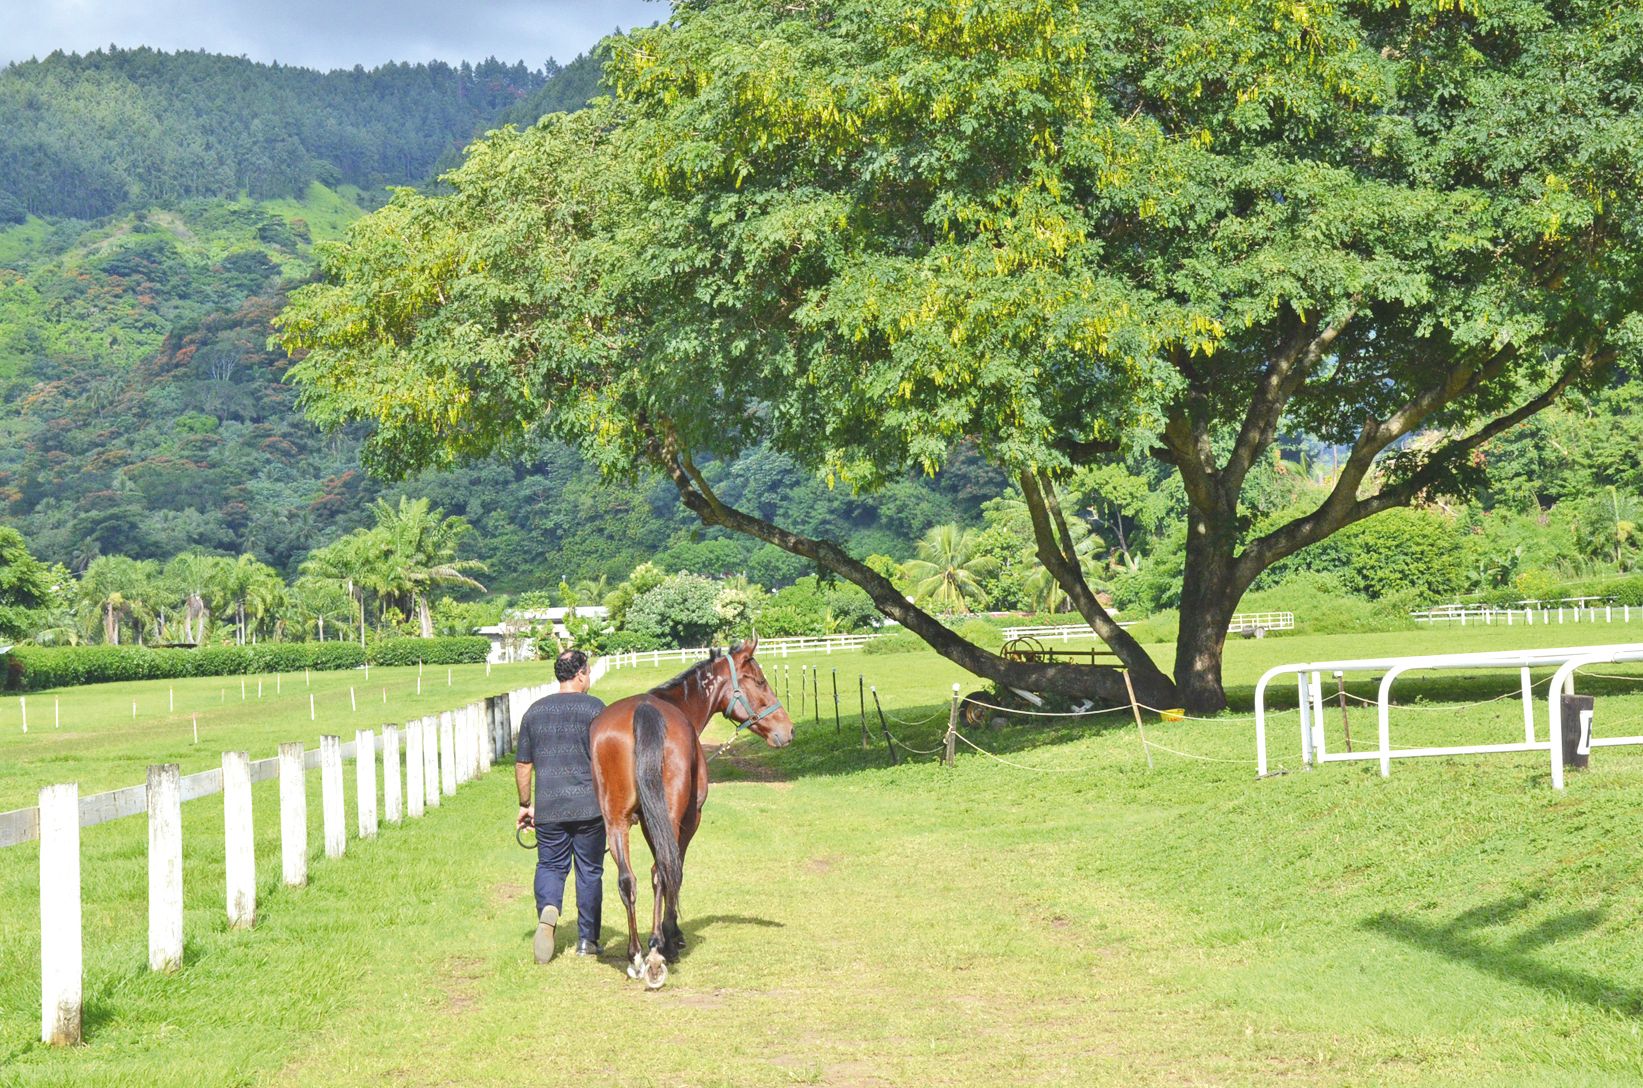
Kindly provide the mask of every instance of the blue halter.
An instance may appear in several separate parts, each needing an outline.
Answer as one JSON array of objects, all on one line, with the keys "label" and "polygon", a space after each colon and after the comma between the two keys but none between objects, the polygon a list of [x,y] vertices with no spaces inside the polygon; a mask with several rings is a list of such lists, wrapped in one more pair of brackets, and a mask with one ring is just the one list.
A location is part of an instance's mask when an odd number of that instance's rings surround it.
[{"label": "blue halter", "polygon": [[[738,731],[750,727],[783,707],[778,698],[762,711],[755,712],[750,700],[742,689],[738,672],[733,653],[727,653],[725,659],[728,664],[732,689],[732,694],[723,712],[735,725]],[[743,707],[747,715],[745,720],[737,721],[731,713],[739,704]]]}]

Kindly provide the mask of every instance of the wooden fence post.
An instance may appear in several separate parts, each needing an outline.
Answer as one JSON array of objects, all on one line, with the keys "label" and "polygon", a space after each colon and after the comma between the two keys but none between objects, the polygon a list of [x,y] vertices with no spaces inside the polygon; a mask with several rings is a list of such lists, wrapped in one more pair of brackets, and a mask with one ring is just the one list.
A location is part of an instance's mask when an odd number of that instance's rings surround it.
[{"label": "wooden fence post", "polygon": [[39,833],[42,1015],[42,1041],[53,1046],[78,1045],[82,1039],[83,961],[80,864],[79,787],[73,783],[46,787],[39,792]]},{"label": "wooden fence post", "polygon": [[422,719],[424,794],[425,805],[430,808],[438,807],[441,803],[441,788],[438,743],[438,722],[434,716]]},{"label": "wooden fence post", "polygon": [[336,858],[344,855],[346,847],[345,812],[341,746],[340,737],[332,735],[321,736],[322,812],[324,844],[326,857]]},{"label": "wooden fence post", "polygon": [[892,766],[899,765],[899,760],[887,724],[875,686],[870,690],[874,696],[875,708],[881,724],[881,728]]},{"label": "wooden fence post", "polygon": [[832,670],[831,677],[833,700],[835,715],[835,731],[836,735],[841,731],[841,724],[839,698],[837,682],[837,669],[835,666]]},{"label": "wooden fence post", "polygon": [[280,792],[282,873],[285,886],[299,887],[307,884],[307,803],[305,783],[304,749],[300,741],[278,745]]},{"label": "wooden fence post", "polygon": [[245,752],[223,752],[222,765],[225,841],[225,863],[228,922],[232,928],[247,928],[254,924],[256,908],[255,847],[249,755]]},{"label": "wooden fence post", "polygon": [[455,794],[458,782],[455,761],[456,746],[455,742],[453,714],[446,710],[439,715],[439,748],[440,782],[441,791],[444,796],[451,796]]},{"label": "wooden fence post", "polygon": [[[1153,769],[1153,762],[1145,735],[1140,708],[1136,698],[1128,669],[1124,669],[1123,676],[1127,693],[1139,734],[1146,756],[1149,769]],[[1303,716],[1306,711],[1303,706]]]},{"label": "wooden fence post", "polygon": [[383,727],[383,757],[382,761],[384,814],[387,822],[398,825],[402,819],[402,800],[400,770],[400,729],[394,725],[388,725]]},{"label": "wooden fence post", "polygon": [[356,730],[356,808],[358,837],[362,839],[375,838],[378,828],[375,745],[374,731],[368,729]]},{"label": "wooden fence post", "polygon": [[864,751],[870,748],[870,736],[865,711],[865,688],[864,677],[858,674],[858,699],[862,747]]},{"label": "wooden fence post", "polygon": [[148,822],[149,966],[154,971],[171,971],[181,967],[183,950],[183,905],[180,771],[178,764],[162,764],[147,767],[146,801]]},{"label": "wooden fence post", "polygon": [[424,813],[423,729],[420,719],[406,722],[404,733],[405,741],[405,772],[406,814],[412,818],[420,818]]},{"label": "wooden fence post", "polygon": [[960,687],[959,683],[954,683],[952,689],[951,703],[948,727],[945,740],[944,762],[950,768],[955,765],[957,732],[957,728],[960,704]]}]

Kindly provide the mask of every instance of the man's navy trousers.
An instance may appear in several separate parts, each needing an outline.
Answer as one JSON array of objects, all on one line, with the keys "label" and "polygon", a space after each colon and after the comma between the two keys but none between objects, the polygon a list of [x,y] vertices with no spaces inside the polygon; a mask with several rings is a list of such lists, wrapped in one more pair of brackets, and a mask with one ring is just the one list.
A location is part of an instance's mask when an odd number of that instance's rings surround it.
[{"label": "man's navy trousers", "polygon": [[562,911],[565,882],[575,860],[579,939],[597,944],[600,937],[603,858],[606,850],[606,838],[603,818],[598,817],[588,820],[536,824],[538,857],[534,883],[535,898],[538,916],[544,906],[551,904]]}]

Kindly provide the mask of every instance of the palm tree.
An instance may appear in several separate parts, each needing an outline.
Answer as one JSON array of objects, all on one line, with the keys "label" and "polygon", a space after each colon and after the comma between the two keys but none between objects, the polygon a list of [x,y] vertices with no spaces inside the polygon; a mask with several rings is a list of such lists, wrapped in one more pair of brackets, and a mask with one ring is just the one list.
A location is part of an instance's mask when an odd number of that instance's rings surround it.
[{"label": "palm tree", "polygon": [[430,602],[435,591],[442,586],[461,586],[484,590],[484,586],[465,572],[485,572],[486,566],[478,561],[457,559],[457,546],[470,527],[460,516],[443,517],[443,511],[430,509],[429,500],[401,496],[397,508],[381,498],[373,504],[372,511],[377,523],[373,531],[385,536],[393,576],[389,591],[396,598],[409,598],[410,612],[415,615],[422,637],[432,637],[433,629]]},{"label": "palm tree", "polygon": [[88,565],[80,581],[77,597],[84,617],[92,630],[100,624],[104,643],[118,645],[122,624],[130,618],[140,643],[143,629],[152,612],[150,605],[154,592],[153,583],[157,567],[152,561],[138,561],[122,556],[99,556]]},{"label": "palm tree", "polygon": [[180,599],[183,612],[183,641],[198,645],[205,642],[211,615],[208,599],[211,594],[213,584],[221,579],[224,568],[232,564],[232,560],[222,556],[199,553],[187,553],[174,557],[165,567],[163,579]]},{"label": "palm tree", "polygon": [[969,612],[971,604],[985,604],[986,595],[978,580],[996,571],[997,563],[992,557],[977,554],[975,532],[951,524],[932,527],[916,545],[916,558],[904,564],[902,570],[913,584],[915,600],[922,604],[929,604],[944,613]]},{"label": "palm tree", "polygon": [[247,621],[256,624],[271,611],[284,585],[275,569],[244,553],[235,562],[222,564],[215,572],[210,588],[212,607],[219,612],[234,611],[237,645],[244,645],[255,636]]}]

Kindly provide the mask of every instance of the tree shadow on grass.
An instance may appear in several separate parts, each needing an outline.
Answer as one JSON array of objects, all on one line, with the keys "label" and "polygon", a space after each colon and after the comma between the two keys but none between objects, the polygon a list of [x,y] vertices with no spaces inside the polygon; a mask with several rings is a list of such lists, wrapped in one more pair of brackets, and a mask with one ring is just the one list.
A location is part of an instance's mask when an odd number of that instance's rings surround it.
[{"label": "tree shadow on grass", "polygon": [[1603,921],[1604,911],[1596,909],[1576,910],[1543,921],[1514,934],[1501,931],[1535,901],[1534,895],[1520,895],[1471,908],[1445,923],[1433,923],[1384,911],[1365,920],[1362,927],[1420,950],[1433,953],[1505,981],[1533,987],[1610,1012],[1633,1018],[1643,1017],[1643,989],[1617,984],[1572,968],[1545,962],[1557,943],[1591,931]]}]

